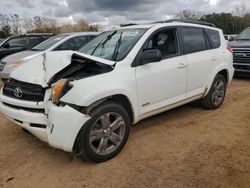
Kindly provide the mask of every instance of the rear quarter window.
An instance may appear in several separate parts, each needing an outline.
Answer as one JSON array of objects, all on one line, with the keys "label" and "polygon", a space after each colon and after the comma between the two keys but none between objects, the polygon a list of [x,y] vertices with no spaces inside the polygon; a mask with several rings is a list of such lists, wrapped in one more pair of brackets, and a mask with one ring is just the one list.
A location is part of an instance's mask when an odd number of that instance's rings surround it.
[{"label": "rear quarter window", "polygon": [[219,48],[221,44],[220,40],[220,36],[218,31],[210,29],[205,29],[205,32],[207,36],[211,46],[213,49],[218,48]]},{"label": "rear quarter window", "polygon": [[203,51],[208,49],[207,46],[206,41],[203,30],[200,28],[193,28],[183,27],[181,30],[183,41],[183,42],[185,53],[193,53]]}]

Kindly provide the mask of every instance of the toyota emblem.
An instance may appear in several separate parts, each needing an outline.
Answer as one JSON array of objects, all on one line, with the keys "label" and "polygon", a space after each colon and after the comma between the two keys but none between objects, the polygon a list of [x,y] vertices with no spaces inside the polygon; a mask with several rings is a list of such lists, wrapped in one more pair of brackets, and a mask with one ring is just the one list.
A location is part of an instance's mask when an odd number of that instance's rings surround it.
[{"label": "toyota emblem", "polygon": [[18,98],[22,98],[23,96],[23,91],[19,88],[15,88],[14,91],[14,96]]}]

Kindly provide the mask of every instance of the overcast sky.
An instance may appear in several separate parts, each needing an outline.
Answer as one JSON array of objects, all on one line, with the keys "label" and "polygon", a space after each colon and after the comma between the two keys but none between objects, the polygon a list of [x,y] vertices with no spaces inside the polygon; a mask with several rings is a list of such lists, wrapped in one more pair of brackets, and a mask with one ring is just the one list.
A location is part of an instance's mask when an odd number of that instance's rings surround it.
[{"label": "overcast sky", "polygon": [[105,29],[124,23],[134,22],[138,23],[149,22],[166,19],[185,9],[191,9],[205,13],[218,12],[233,12],[236,6],[241,6],[243,2],[250,11],[250,0],[0,0],[0,13],[15,13],[25,17],[40,16],[55,17],[59,23],[72,23],[80,18],[84,19],[90,23],[99,24]]}]

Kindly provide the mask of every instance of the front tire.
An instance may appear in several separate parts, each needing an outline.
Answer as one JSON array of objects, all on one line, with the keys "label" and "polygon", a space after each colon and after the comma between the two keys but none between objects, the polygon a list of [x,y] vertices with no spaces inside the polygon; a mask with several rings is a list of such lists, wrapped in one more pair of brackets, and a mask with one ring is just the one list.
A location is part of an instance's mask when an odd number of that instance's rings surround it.
[{"label": "front tire", "polygon": [[130,124],[131,124],[129,116],[126,110],[121,106],[115,103],[111,102],[107,102],[92,110],[91,114],[90,112],[91,119],[83,125],[79,135],[80,139],[78,143],[78,148],[79,147],[82,159],[85,159],[96,162],[103,162],[108,160],[112,158],[118,154],[123,148],[127,142],[130,130]]},{"label": "front tire", "polygon": [[202,98],[202,106],[209,109],[215,109],[219,108],[222,104],[224,100],[226,92],[226,88],[227,84],[226,80],[222,75],[218,74],[215,78],[210,89],[208,94],[207,95],[203,100]]}]

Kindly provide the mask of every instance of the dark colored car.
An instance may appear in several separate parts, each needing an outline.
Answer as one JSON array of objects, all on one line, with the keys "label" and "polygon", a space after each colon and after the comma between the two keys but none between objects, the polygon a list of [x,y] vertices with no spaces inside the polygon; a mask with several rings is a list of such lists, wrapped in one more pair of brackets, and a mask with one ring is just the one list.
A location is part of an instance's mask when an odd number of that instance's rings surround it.
[{"label": "dark colored car", "polygon": [[6,39],[0,38],[0,44]]},{"label": "dark colored car", "polygon": [[233,56],[234,58],[233,63],[235,70],[235,75],[238,76],[246,77],[250,77],[250,27],[249,27],[243,31],[231,42],[229,44],[233,51]]},{"label": "dark colored car", "polygon": [[14,36],[10,37],[3,41],[0,45],[0,59],[1,59],[6,56],[11,54],[32,48],[38,44],[54,35],[52,34],[25,34],[27,35],[22,35]]}]

